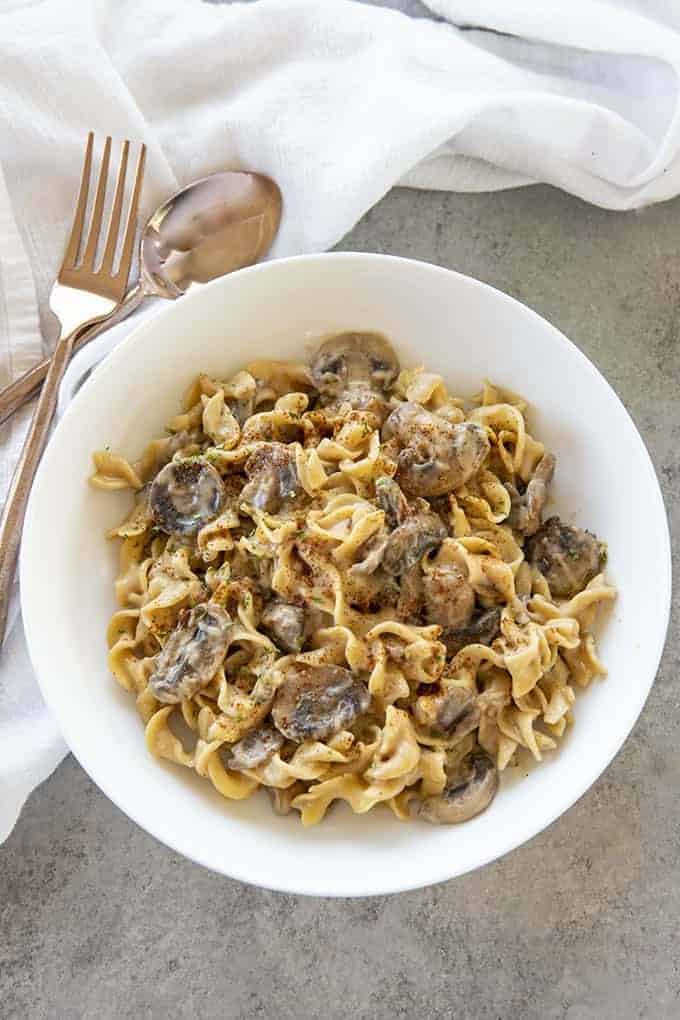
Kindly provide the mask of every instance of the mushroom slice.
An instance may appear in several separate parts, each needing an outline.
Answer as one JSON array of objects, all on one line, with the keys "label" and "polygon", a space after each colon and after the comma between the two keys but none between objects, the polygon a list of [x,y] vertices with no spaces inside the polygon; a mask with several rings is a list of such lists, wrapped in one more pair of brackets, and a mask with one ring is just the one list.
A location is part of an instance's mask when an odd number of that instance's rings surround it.
[{"label": "mushroom slice", "polygon": [[289,446],[275,441],[264,444],[250,455],[245,465],[245,471],[249,480],[242,489],[241,500],[269,513],[275,513],[280,509],[283,502],[298,495],[300,488],[295,462],[295,450]]},{"label": "mushroom slice", "polygon": [[305,616],[304,609],[296,605],[279,600],[274,600],[265,607],[259,623],[279,647],[289,652],[299,652],[304,642],[305,622]]},{"label": "mushroom slice", "polygon": [[268,761],[283,744],[283,737],[271,724],[265,723],[252,730],[231,747],[225,763],[228,768],[239,770],[256,768]]},{"label": "mushroom slice", "polygon": [[[384,511],[387,530],[393,531],[406,520],[412,512],[407,500],[396,482],[388,476],[381,476],[375,481],[376,503]],[[390,538],[383,527],[378,533],[374,535],[358,550],[359,560],[349,569],[352,574],[371,575],[382,563]],[[390,555],[393,562],[398,555],[397,546],[407,538],[407,532],[402,537],[397,536],[396,542]],[[429,509],[425,503],[425,510]]]},{"label": "mushroom slice", "polygon": [[424,599],[423,576],[419,563],[417,563],[401,576],[399,582],[399,596],[396,609],[399,618],[406,621],[416,622],[420,619]]},{"label": "mushroom slice", "polygon": [[470,644],[476,644],[491,645],[500,632],[500,625],[501,611],[499,607],[494,607],[481,613],[470,621],[467,625],[457,629],[445,629],[440,639],[445,642],[448,655],[454,655],[463,648]]},{"label": "mushroom slice", "polygon": [[225,488],[219,473],[210,464],[197,460],[173,460],[160,470],[151,485],[149,496],[149,508],[155,524],[164,532],[174,535],[190,535],[195,533],[206,523],[218,516],[225,499]]},{"label": "mushroom slice", "polygon": [[323,404],[324,413],[331,420],[341,421],[345,419],[348,411],[362,411],[369,412],[376,418],[376,425],[382,425],[390,412],[390,405],[384,395],[364,385],[355,385],[350,388],[341,392],[338,398]]},{"label": "mushroom slice", "polygon": [[384,511],[386,525],[392,530],[404,522],[410,511],[407,500],[397,482],[388,476],[382,476],[377,478],[375,483],[376,499],[379,507]]},{"label": "mushroom slice", "polygon": [[475,608],[475,593],[463,571],[454,563],[446,563],[434,567],[423,574],[423,583],[426,619],[428,623],[438,625],[445,629],[459,629],[465,627],[470,623]]},{"label": "mushroom slice", "polygon": [[399,362],[391,345],[385,337],[376,333],[355,333],[349,332],[332,336],[322,343],[311,362],[311,375],[315,386],[321,394],[337,398],[353,391],[384,391],[395,381],[399,370]]},{"label": "mushroom slice", "polygon": [[414,718],[419,725],[430,732],[432,736],[445,737],[453,742],[461,739],[478,727],[481,714],[474,695],[465,688],[454,687],[437,694],[419,696],[414,703]]},{"label": "mushroom slice", "polygon": [[332,665],[319,666],[297,663],[286,668],[284,683],[278,688],[271,714],[275,726],[287,738],[299,743],[307,739],[324,740],[353,723],[356,718],[367,710],[370,702],[370,695],[366,685],[345,668]]},{"label": "mushroom slice", "polygon": [[546,521],[527,544],[528,560],[537,567],[544,576],[554,597],[568,599],[582,590],[601,568],[602,550],[599,541],[592,533],[564,523],[556,516]]},{"label": "mushroom slice", "polygon": [[221,664],[227,651],[231,628],[231,618],[218,604],[204,603],[180,615],[177,626],[170,635],[158,656],[154,671],[149,680],[149,688],[157,699],[166,704],[174,704],[191,697],[211,681]]},{"label": "mushroom slice", "polygon": [[387,539],[382,532],[379,532],[364,543],[357,551],[359,558],[349,569],[350,576],[367,576],[375,573],[382,561],[387,543]]},{"label": "mushroom slice", "polygon": [[386,543],[382,561],[383,568],[388,574],[397,575],[405,573],[420,560],[427,551],[439,546],[447,534],[446,529],[438,515],[427,509],[420,508],[410,516],[389,535]]},{"label": "mushroom slice", "polygon": [[462,781],[448,784],[440,795],[427,798],[420,802],[412,802],[417,816],[433,824],[452,824],[464,822],[479,814],[486,809],[493,799],[498,789],[499,782],[497,768],[485,753],[478,751],[469,756],[468,774]]},{"label": "mushroom slice", "polygon": [[515,529],[526,536],[534,535],[541,525],[543,509],[547,500],[549,485],[553,478],[556,462],[554,455],[545,453],[538,464],[522,496],[511,483],[506,483],[506,487],[511,496],[512,508],[508,523]]},{"label": "mushroom slice", "polygon": [[454,425],[414,402],[404,402],[392,412],[385,423],[384,430],[386,438],[394,437],[401,448],[398,458],[397,481],[407,493],[428,497],[439,496],[458,488],[476,473],[489,452],[490,446],[485,430],[477,423],[467,422]]}]

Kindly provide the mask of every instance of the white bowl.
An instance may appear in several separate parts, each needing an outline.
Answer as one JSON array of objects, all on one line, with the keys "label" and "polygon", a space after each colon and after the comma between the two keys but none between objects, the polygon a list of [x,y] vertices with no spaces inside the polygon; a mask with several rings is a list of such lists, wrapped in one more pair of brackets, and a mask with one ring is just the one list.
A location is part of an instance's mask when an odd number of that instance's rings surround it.
[{"label": "white bowl", "polygon": [[[101,789],[139,825],[179,852],[216,871],[253,884],[289,892],[330,896],[383,894],[422,886],[457,876],[503,855],[544,829],[590,787],[621,746],[641,710],[655,676],[667,629],[671,578],[669,535],[662,497],[648,453],[626,410],[598,371],[576,347],[544,319],[511,298],[473,279],[424,263],[376,255],[343,253],[295,258],[269,263],[229,276],[180,301],[135,330],[96,371],[68,408],[41,463],[26,519],[21,568],[22,607],[31,655],[44,695],[76,757]],[[385,331],[406,365],[421,363],[443,374],[456,393],[471,395],[487,377],[523,394],[533,406],[532,429],[559,458],[553,501],[562,514],[593,530],[610,544],[609,573],[620,594],[603,630],[600,648],[610,676],[578,696],[574,725],[559,750],[518,781],[507,781],[487,812],[462,826],[444,827],[400,823],[384,807],[357,817],[344,805],[335,807],[320,826],[303,830],[296,813],[284,818],[273,816],[265,793],[239,803],[224,801],[206,780],[149,756],[132,699],[119,688],[107,671],[105,629],[114,607],[113,586],[118,550],[103,534],[125,514],[131,498],[99,492],[88,486],[92,449],[108,446],[134,458],[175,412],[189,379],[200,370],[224,377],[255,357],[302,358],[316,336],[347,329]]]}]

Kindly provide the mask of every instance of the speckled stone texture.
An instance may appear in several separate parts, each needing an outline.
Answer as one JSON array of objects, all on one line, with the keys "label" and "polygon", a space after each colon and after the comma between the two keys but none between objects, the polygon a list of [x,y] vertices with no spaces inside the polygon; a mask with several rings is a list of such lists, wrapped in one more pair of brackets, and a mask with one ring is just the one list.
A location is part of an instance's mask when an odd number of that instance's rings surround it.
[{"label": "speckled stone texture", "polygon": [[[393,1018],[472,1020],[663,1020],[680,1017],[679,927],[680,891],[678,668],[680,644],[676,620],[672,626],[660,674],[636,730],[608,770],[583,799],[547,831],[497,863],[441,886],[397,896],[353,901],[315,900],[265,892],[210,874],[156,843],[113,807],[70,757],[30,800],[11,838],[0,850],[0,1017],[117,1020],[212,1017],[223,1020]],[[595,362],[623,398],[650,449],[662,482],[675,534],[680,524],[680,345],[680,200],[631,215],[602,212],[543,186],[492,195],[470,196],[401,191],[393,192],[360,223],[341,248],[389,252],[433,261],[486,280],[531,305],[569,335]]]}]

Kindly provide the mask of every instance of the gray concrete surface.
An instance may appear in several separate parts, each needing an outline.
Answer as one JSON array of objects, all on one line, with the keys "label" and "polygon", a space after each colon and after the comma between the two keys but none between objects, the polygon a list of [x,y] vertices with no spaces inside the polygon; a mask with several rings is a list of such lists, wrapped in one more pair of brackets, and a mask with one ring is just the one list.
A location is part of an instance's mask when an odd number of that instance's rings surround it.
[{"label": "gray concrete surface", "polygon": [[[71,758],[32,796],[9,842],[0,849],[0,1017],[116,1020],[176,1018],[302,1020],[306,1018],[449,1018],[457,1020],[618,1020],[680,1017],[679,921],[680,883],[678,670],[680,639],[675,619],[656,686],[634,732],[610,768],[582,800],[540,837],[484,870],[427,890],[380,899],[328,902],[269,893],[212,875],[164,848],[132,824],[95,787]],[[481,278],[520,298],[558,325],[593,359],[622,396],[648,444],[663,484],[675,535],[680,525],[680,347],[680,201],[625,216],[595,209],[542,186],[483,197],[394,191],[360,223],[340,247],[391,252],[434,261]]]}]

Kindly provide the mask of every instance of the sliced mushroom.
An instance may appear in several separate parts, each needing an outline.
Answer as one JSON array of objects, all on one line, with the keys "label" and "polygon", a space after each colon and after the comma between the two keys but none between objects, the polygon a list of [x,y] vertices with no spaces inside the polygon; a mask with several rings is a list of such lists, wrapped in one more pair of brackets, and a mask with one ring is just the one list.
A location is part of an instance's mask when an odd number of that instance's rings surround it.
[{"label": "sliced mushroom", "polygon": [[400,591],[396,609],[398,617],[402,620],[416,622],[420,619],[424,601],[423,576],[420,564],[417,563],[401,575],[399,582]]},{"label": "sliced mushroom", "polygon": [[379,507],[384,511],[386,526],[392,530],[404,522],[409,513],[409,504],[397,482],[387,476],[380,476],[375,483],[376,499]]},{"label": "sliced mushroom", "polygon": [[513,528],[526,536],[530,536],[536,533],[542,522],[542,514],[548,495],[548,487],[553,478],[556,462],[554,455],[546,453],[539,462],[526,488],[525,492],[521,495],[512,483],[505,483],[511,497],[512,507],[508,522]]},{"label": "sliced mushroom", "polygon": [[219,473],[209,464],[199,460],[176,460],[169,463],[157,474],[150,488],[149,499],[150,512],[156,525],[166,533],[176,535],[190,535],[195,533],[206,523],[218,516],[225,499],[225,488]]},{"label": "sliced mushroom", "polygon": [[498,789],[499,781],[496,767],[489,757],[480,751],[472,753],[467,764],[469,773],[462,782],[453,781],[440,795],[426,798],[421,802],[413,801],[414,813],[426,821],[436,824],[455,824],[469,820],[484,811],[492,801]]},{"label": "sliced mushroom", "polygon": [[470,623],[475,608],[475,593],[463,571],[452,562],[435,566],[423,574],[423,585],[426,620],[430,624],[436,624],[445,629],[459,629],[465,627]]},{"label": "sliced mushroom", "polygon": [[275,752],[279,750],[283,744],[283,736],[269,723],[265,723],[252,730],[231,747],[226,762],[227,767],[236,770],[253,769],[263,764],[271,758]]},{"label": "sliced mushroom", "polygon": [[383,558],[387,542],[387,538],[382,532],[378,532],[364,543],[357,551],[358,561],[350,567],[349,573],[354,576],[361,575],[371,575],[377,570],[381,563]]},{"label": "sliced mushroom", "polygon": [[299,742],[309,739],[324,740],[353,723],[356,718],[367,710],[370,702],[370,695],[366,685],[345,668],[332,665],[319,666],[297,663],[287,668],[283,684],[278,689],[271,714],[275,726],[288,739]]},{"label": "sliced mushroom", "polygon": [[426,552],[439,546],[447,534],[446,529],[438,515],[432,512],[423,500],[411,516],[407,517],[389,536],[386,543],[382,562],[383,570],[392,575],[402,575],[418,562]]},{"label": "sliced mushroom", "polygon": [[[354,574],[373,574],[382,563],[387,553],[386,571],[395,576],[408,570],[412,564],[405,552],[416,538],[412,558],[415,563],[426,550],[437,546],[446,533],[444,528],[439,529],[427,503],[418,500],[416,508],[411,508],[399,486],[394,480],[385,475],[375,480],[376,500],[385,515],[385,523],[388,533],[383,529],[371,537],[358,552],[359,560],[349,571]],[[405,524],[404,531],[398,530]]]},{"label": "sliced mushroom", "polygon": [[449,527],[451,519],[452,507],[451,498],[449,494],[445,494],[444,496],[432,497],[428,501],[433,512],[437,513],[447,527]]},{"label": "sliced mushroom", "polygon": [[321,394],[337,398],[348,391],[356,390],[385,391],[394,381],[399,371],[399,362],[391,345],[385,337],[376,333],[350,333],[332,336],[322,343],[311,362],[311,373],[314,384]]},{"label": "sliced mushroom", "polygon": [[414,716],[418,724],[433,736],[445,737],[453,742],[461,739],[478,727],[481,714],[474,695],[465,688],[454,687],[444,692],[430,695],[422,695],[414,702]]},{"label": "sliced mushroom", "polygon": [[527,544],[528,561],[537,566],[545,578],[554,597],[567,599],[580,592],[601,568],[602,550],[597,538],[592,533],[564,523],[557,516],[549,518]]},{"label": "sliced mushroom", "polygon": [[149,680],[149,687],[156,698],[166,704],[174,704],[191,697],[211,681],[221,664],[227,651],[232,623],[229,615],[217,604],[205,603],[183,613],[158,656],[154,671]]},{"label": "sliced mushroom", "polygon": [[416,403],[407,402],[400,405],[391,413],[384,426],[385,438],[395,437],[401,448],[398,458],[397,481],[407,493],[428,497],[443,495],[463,485],[479,468],[489,452],[490,446],[485,430],[479,424],[468,422],[454,425]]},{"label": "sliced mushroom", "polygon": [[372,573],[362,572],[361,568],[362,564],[357,564],[358,570],[350,569],[343,585],[347,604],[351,610],[361,613],[374,614],[379,613],[388,607],[395,606],[399,595],[399,586],[396,578],[386,576],[383,571],[377,570]]},{"label": "sliced mushroom", "polygon": [[369,411],[376,416],[379,424],[383,423],[390,410],[385,393],[399,372],[399,363],[395,353],[389,342],[379,334],[344,333],[331,337],[322,344],[311,363],[311,373],[313,381],[321,396],[321,402],[328,413],[340,415],[348,409]]},{"label": "sliced mushroom", "polygon": [[441,636],[441,640],[446,644],[448,655],[455,655],[463,648],[470,644],[476,644],[491,645],[500,632],[500,626],[501,610],[497,606],[482,612],[465,626],[458,629],[445,630]]},{"label": "sliced mushroom", "polygon": [[277,442],[265,443],[250,455],[245,465],[245,471],[249,481],[244,485],[240,500],[268,513],[277,513],[285,501],[296,497],[300,491],[300,485],[295,463],[295,453],[292,447]]},{"label": "sliced mushroom", "polygon": [[305,633],[305,610],[299,606],[280,600],[274,600],[265,607],[261,617],[260,624],[278,646],[288,652],[299,652],[303,645]]},{"label": "sliced mushroom", "polygon": [[392,408],[384,395],[366,386],[357,384],[341,393],[339,397],[322,405],[325,416],[336,424],[345,420],[347,415],[350,411],[360,411],[369,412],[375,419],[375,427],[382,426]]}]

